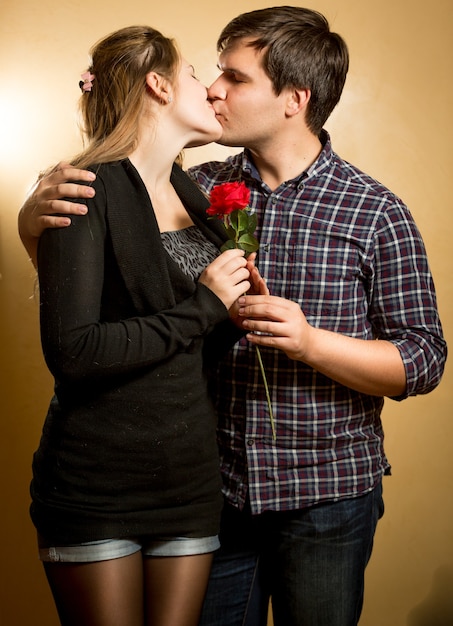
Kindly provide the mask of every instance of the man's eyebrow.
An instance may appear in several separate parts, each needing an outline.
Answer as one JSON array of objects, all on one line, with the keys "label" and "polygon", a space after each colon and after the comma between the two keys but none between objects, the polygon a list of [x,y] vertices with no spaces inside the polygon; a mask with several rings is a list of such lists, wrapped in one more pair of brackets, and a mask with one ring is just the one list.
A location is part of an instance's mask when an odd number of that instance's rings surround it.
[{"label": "man's eyebrow", "polygon": [[243,77],[249,77],[249,75],[243,71],[239,69],[234,68],[234,67],[223,66],[219,63],[218,62],[217,67],[221,72],[232,73],[237,74]]}]

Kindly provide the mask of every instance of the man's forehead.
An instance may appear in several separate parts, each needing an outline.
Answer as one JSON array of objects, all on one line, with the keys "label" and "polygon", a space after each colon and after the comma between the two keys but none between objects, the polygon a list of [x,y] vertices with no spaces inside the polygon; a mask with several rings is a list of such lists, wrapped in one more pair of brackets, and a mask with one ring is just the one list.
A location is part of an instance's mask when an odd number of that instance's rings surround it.
[{"label": "man's forehead", "polygon": [[247,44],[247,40],[239,40],[220,53],[218,61],[218,66],[221,71],[236,71],[246,74],[248,69],[250,69],[251,64],[255,64],[261,67],[261,60],[262,52]]}]

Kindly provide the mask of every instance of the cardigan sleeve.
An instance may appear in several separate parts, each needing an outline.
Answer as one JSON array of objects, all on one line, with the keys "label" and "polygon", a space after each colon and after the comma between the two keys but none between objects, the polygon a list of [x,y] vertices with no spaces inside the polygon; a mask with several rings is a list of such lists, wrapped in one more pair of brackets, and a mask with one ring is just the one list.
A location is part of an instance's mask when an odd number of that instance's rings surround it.
[{"label": "cardigan sleeve", "polygon": [[[175,305],[150,315],[130,317],[116,321],[106,321],[102,319],[107,233],[103,204],[102,189],[98,188],[95,201],[91,201],[88,216],[73,216],[71,228],[46,230],[41,237],[38,250],[38,266],[40,289],[40,318],[42,346],[47,365],[57,380],[67,382],[109,377],[153,366],[179,352],[189,350],[193,341],[204,336],[214,328],[215,324],[228,319],[228,311],[215,294],[202,284],[197,284],[192,294]],[[160,286],[156,276],[156,290]]]}]

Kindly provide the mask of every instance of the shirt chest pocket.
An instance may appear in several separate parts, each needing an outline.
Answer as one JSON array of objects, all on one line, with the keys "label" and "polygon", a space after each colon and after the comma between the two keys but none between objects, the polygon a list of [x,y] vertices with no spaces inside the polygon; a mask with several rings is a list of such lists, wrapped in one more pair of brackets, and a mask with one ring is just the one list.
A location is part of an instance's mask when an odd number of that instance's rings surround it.
[{"label": "shirt chest pocket", "polygon": [[299,303],[309,322],[315,326],[337,331],[352,333],[365,323],[372,290],[372,273],[367,261],[365,244],[343,229],[329,225],[329,228],[315,227],[308,229],[290,230],[284,244],[276,253],[274,264],[275,272],[280,274],[275,283],[285,288],[279,295]]}]

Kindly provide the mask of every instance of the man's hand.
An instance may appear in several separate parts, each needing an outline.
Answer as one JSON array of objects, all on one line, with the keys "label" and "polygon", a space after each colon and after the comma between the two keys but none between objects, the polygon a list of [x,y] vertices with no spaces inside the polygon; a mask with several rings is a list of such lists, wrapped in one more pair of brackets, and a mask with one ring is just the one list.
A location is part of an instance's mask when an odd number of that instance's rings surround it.
[{"label": "man's hand", "polygon": [[250,254],[247,258],[247,269],[249,269],[251,286],[246,295],[270,295],[270,293],[264,278],[260,274],[259,270],[255,265],[256,256],[256,252]]},{"label": "man's hand", "polygon": [[[248,290],[247,295],[269,295],[269,290],[264,279],[260,274],[258,269],[255,265],[256,253],[254,252],[247,257],[247,264],[246,266],[249,272],[250,289]],[[244,330],[242,323],[245,319],[239,316],[239,304],[237,299],[230,308],[229,312],[231,320],[240,328]]]},{"label": "man's hand", "polygon": [[37,242],[43,231],[47,228],[56,228],[69,226],[71,222],[70,217],[61,217],[61,214],[84,215],[88,210],[85,205],[61,199],[66,197],[79,198],[90,198],[94,196],[95,192],[91,186],[77,184],[77,182],[94,182],[95,174],[86,170],[77,169],[66,163],[60,163],[52,172],[39,180],[30,193],[20,210],[18,218],[19,235],[32,260],[36,265],[36,256]]},{"label": "man's hand", "polygon": [[239,314],[243,319],[242,327],[249,332],[248,338],[250,342],[258,345],[272,347],[279,349],[286,353],[289,358],[302,361],[307,349],[311,328],[298,304],[280,297],[267,295],[244,297],[239,299]]},{"label": "man's hand", "polygon": [[314,327],[308,323],[304,314],[298,304],[279,296],[242,296],[239,300],[239,315],[244,318],[242,325],[248,332],[247,338],[251,343],[281,350],[291,359],[304,362],[319,372],[356,391],[370,395],[396,397],[402,394],[406,387],[406,373],[400,353],[395,344],[387,340],[367,340],[355,338],[335,332]]}]

